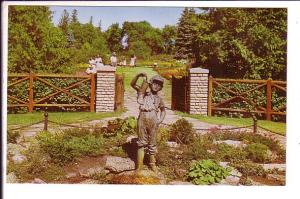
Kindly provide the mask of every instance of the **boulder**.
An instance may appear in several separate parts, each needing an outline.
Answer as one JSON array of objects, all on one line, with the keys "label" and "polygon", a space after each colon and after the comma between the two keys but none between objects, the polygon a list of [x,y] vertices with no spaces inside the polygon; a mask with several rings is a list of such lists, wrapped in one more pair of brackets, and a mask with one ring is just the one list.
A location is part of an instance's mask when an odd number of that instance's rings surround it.
[{"label": "boulder", "polygon": [[39,184],[46,184],[46,182],[38,178],[36,178],[30,183]]},{"label": "boulder", "polygon": [[8,174],[6,180],[7,183],[19,183],[19,181],[17,177],[14,172],[12,172]]},{"label": "boulder", "polygon": [[240,177],[235,176],[231,175],[228,176],[219,183],[219,185],[238,185],[240,180]]},{"label": "boulder", "polygon": [[229,145],[233,147],[246,147],[247,145],[240,141],[230,140],[221,140],[219,141],[214,141],[215,144],[221,144],[223,143]]},{"label": "boulder", "polygon": [[260,164],[265,170],[269,170],[276,169],[279,171],[285,171],[286,169],[286,164]]},{"label": "boulder", "polygon": [[21,145],[10,143],[8,144],[7,145],[7,151],[9,156],[11,156],[13,162],[17,164],[21,163],[26,160],[26,156],[25,156],[20,153],[26,149],[26,148],[21,146]]},{"label": "boulder", "polygon": [[179,146],[179,144],[175,142],[169,141],[165,143],[167,144],[166,145],[171,148],[178,148]]},{"label": "boulder", "polygon": [[111,172],[115,173],[119,173],[125,171],[133,170],[135,169],[135,165],[134,161],[133,161],[129,158],[124,158],[113,156],[108,156],[106,160],[106,162],[104,168],[110,171]]}]

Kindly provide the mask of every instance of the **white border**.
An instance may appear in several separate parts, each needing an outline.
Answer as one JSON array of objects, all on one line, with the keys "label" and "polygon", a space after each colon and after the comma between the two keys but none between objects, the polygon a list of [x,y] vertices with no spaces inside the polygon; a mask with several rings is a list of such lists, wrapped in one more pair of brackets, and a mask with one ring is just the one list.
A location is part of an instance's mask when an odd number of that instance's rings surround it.
[{"label": "white border", "polygon": [[[300,135],[299,128],[297,124],[299,109],[300,97],[298,85],[299,67],[300,44],[299,40],[300,34],[300,6],[299,2],[274,1],[270,2],[246,2],[230,1],[232,2],[214,1],[199,2],[189,1],[165,1],[161,2],[153,1],[139,1],[97,2],[91,1],[85,2],[81,1],[67,2],[43,2],[31,1],[8,2],[2,2],[2,11],[3,15],[2,20],[3,41],[2,46],[3,51],[2,58],[3,62],[2,69],[3,78],[2,85],[5,92],[7,88],[6,76],[7,78],[7,27],[7,5],[37,5],[88,6],[153,6],[176,7],[252,7],[259,8],[263,7],[274,8],[280,7],[284,8],[288,8],[288,90],[287,141],[287,185],[282,187],[272,187],[268,186],[258,187],[204,186],[165,186],[105,185],[40,185],[18,184],[4,184],[4,198],[16,199],[19,198],[28,198],[32,199],[39,198],[100,198],[104,197],[113,198],[122,198],[126,197],[135,198],[159,198],[166,197],[171,198],[202,197],[217,198],[215,197],[230,198],[252,198],[256,197],[265,198],[286,198],[295,191],[297,195],[292,198],[299,197],[299,182],[300,178],[299,173],[300,166],[299,161],[299,155],[296,155],[299,150]],[[7,102],[3,99],[2,110],[3,110],[2,121],[3,132],[6,132],[6,108]],[[4,151],[6,151],[6,136],[3,136],[3,141]],[[6,162],[4,159],[3,166],[4,171],[6,171]],[[6,99],[7,94],[3,91],[3,98]],[[3,172],[4,180],[6,180],[5,172]]]}]

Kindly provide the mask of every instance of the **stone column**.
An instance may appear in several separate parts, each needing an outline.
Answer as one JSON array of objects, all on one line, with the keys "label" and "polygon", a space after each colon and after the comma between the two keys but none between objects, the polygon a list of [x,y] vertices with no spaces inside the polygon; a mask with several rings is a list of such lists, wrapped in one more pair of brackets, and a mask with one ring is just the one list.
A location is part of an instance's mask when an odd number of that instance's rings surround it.
[{"label": "stone column", "polygon": [[115,107],[114,108],[115,100],[115,75],[116,67],[104,66],[97,70],[96,91],[96,112],[113,112]]},{"label": "stone column", "polygon": [[207,116],[208,112],[208,80],[209,70],[200,68],[192,68],[190,69],[189,70],[189,95],[188,99],[189,109],[188,109],[190,114],[198,114]]}]

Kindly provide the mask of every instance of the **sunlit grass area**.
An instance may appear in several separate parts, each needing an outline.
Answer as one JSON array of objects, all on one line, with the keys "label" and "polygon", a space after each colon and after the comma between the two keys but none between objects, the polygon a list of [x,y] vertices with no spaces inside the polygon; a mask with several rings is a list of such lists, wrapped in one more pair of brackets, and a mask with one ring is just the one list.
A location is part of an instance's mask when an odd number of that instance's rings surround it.
[{"label": "sunlit grass area", "polygon": [[[239,127],[251,125],[253,124],[253,122],[252,118],[237,118],[219,117],[213,116],[211,117],[199,115],[195,115],[189,114],[188,113],[176,112],[176,114],[177,114],[184,117],[189,117],[197,119],[203,122],[206,122],[211,124],[226,125]],[[269,121],[265,120],[258,120],[258,125],[273,132],[281,135],[285,135],[286,133],[286,123]]]},{"label": "sunlit grass area", "polygon": [[[49,112],[48,115],[48,119],[55,122],[66,123],[79,123],[87,121],[96,120],[105,118],[109,117],[113,117],[120,116],[122,112],[110,112],[106,113],[84,112]],[[44,119],[44,113],[42,112],[33,112],[35,113],[15,114],[8,114],[7,117],[7,121],[8,125],[26,125],[34,123],[40,121]]]}]

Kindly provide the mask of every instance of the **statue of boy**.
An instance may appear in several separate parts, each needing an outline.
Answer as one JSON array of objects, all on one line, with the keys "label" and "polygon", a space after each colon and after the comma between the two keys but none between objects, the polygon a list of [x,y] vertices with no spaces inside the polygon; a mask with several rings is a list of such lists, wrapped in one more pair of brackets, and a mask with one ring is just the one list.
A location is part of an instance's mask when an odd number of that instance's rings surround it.
[{"label": "statue of boy", "polygon": [[[138,118],[138,139],[137,143],[138,147],[137,156],[137,164],[136,169],[139,171],[142,167],[144,158],[144,154],[145,148],[149,154],[149,162],[150,169],[156,172],[157,170],[155,163],[155,154],[157,149],[156,146],[156,135],[158,128],[159,124],[164,120],[166,114],[164,102],[160,96],[158,96],[158,92],[163,88],[164,79],[158,75],[153,76],[150,81],[144,80],[143,84],[140,87],[136,84],[139,77],[145,77],[147,80],[147,75],[144,73],[140,73],[131,81],[131,85],[137,92],[137,101],[140,106],[139,107],[140,112]],[[150,88],[150,92],[146,91],[148,84]],[[158,117],[159,110],[161,115]]]}]

